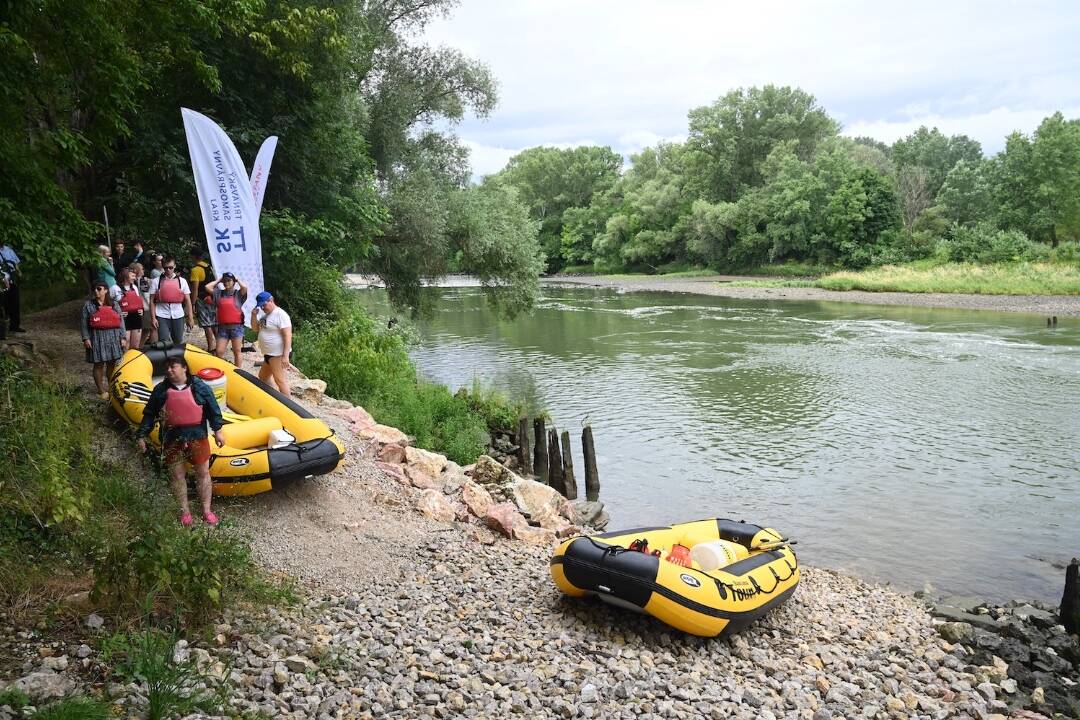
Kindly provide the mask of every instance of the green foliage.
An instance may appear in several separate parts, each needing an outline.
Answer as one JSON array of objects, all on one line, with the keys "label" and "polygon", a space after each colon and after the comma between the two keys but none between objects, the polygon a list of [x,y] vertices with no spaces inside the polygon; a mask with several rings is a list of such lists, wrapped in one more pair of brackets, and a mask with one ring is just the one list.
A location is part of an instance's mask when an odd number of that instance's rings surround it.
[{"label": "green foliage", "polygon": [[325,380],[328,394],[361,405],[381,423],[391,425],[414,437],[418,446],[441,452],[460,464],[472,463],[483,451],[488,442],[488,427],[506,427],[507,422],[517,421],[518,407],[504,405],[499,395],[486,393],[480,394],[460,391],[454,396],[446,387],[419,380],[408,356],[404,341],[398,333],[381,328],[360,307],[355,307],[343,320],[323,328],[301,330],[296,346],[296,362],[309,372]]},{"label": "green foliage", "polygon": [[12,357],[0,354],[0,496],[0,514],[8,523],[29,524],[41,528],[84,520],[92,491],[92,480],[100,465],[91,448],[91,428],[85,421],[89,413],[81,394],[77,388],[42,382],[31,371],[21,368]]},{"label": "green foliage", "polygon": [[975,161],[960,160],[949,171],[937,196],[937,204],[942,208],[942,216],[949,221],[964,225],[969,225],[989,218],[991,214],[991,191],[989,179],[987,175],[988,163],[980,159]]},{"label": "green foliage", "polygon": [[220,705],[220,699],[198,686],[207,680],[191,659],[177,656],[175,650],[179,637],[176,633],[151,628],[131,633],[116,633],[106,638],[102,644],[103,660],[122,682],[146,683],[147,717],[151,720],[186,715],[198,710],[213,712],[215,704]]},{"label": "green foliage", "polygon": [[493,179],[517,188],[521,200],[527,206],[530,216],[539,223],[539,238],[547,259],[547,270],[557,272],[566,264],[588,259],[591,255],[590,247],[592,235],[565,231],[568,224],[588,222],[580,213],[590,206],[594,197],[607,191],[615,184],[622,164],[622,157],[609,147],[584,146],[565,149],[546,147],[531,148],[515,155]]},{"label": "green foliage", "polygon": [[891,149],[890,158],[898,168],[908,168],[913,167],[922,169],[926,175],[926,193],[931,200],[936,197],[951,169],[962,160],[972,164],[978,164],[982,159],[981,144],[965,135],[944,136],[937,128],[929,129],[923,126],[910,135],[895,142]]},{"label": "green foliage", "polygon": [[85,696],[77,696],[62,699],[39,708],[32,716],[36,720],[108,720],[112,715],[108,704]]},{"label": "green foliage", "polygon": [[190,530],[179,525],[172,513],[151,506],[135,511],[128,538],[110,538],[95,559],[93,595],[118,608],[130,608],[143,601],[167,616],[176,617],[186,624],[201,624],[211,619],[218,610],[240,598],[254,584],[255,576],[248,546],[238,537],[224,528]]},{"label": "green foliage", "polygon": [[1013,262],[989,265],[969,263],[939,263],[923,261],[902,265],[887,265],[857,272],[844,270],[816,280],[814,286],[834,290],[863,290],[875,292],[958,293],[1012,295],[1080,295],[1080,266],[1072,264]]},{"label": "green foliage", "polygon": [[345,227],[336,221],[312,220],[284,210],[264,213],[261,220],[264,236],[273,238],[266,256],[266,280],[277,300],[302,322],[318,323],[336,320],[344,310],[344,291],[339,267],[355,260],[348,255],[356,252],[356,247],[350,247]]},{"label": "green foliage", "polygon": [[31,699],[26,693],[14,687],[8,687],[0,692],[0,706],[6,705],[17,711],[21,710],[24,707],[31,704]]},{"label": "green foliage", "polygon": [[1014,230],[999,230],[990,224],[984,223],[972,227],[958,226],[954,228],[949,238],[942,240],[939,251],[942,257],[952,262],[966,262],[997,263],[1021,261],[1032,261],[1045,258],[1049,253],[1022,233]]}]

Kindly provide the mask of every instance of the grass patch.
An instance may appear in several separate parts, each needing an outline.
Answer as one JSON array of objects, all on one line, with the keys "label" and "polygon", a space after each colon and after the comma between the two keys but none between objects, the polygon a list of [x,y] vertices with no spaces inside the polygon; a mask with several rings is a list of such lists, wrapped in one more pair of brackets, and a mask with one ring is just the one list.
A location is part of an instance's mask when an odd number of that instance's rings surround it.
[{"label": "grass patch", "polygon": [[485,451],[491,429],[513,429],[522,409],[498,393],[475,384],[471,390],[463,389],[454,394],[444,386],[421,380],[408,356],[406,343],[398,332],[388,330],[377,323],[359,305],[355,305],[347,318],[322,328],[305,327],[299,330],[295,345],[296,363],[307,374],[327,381],[327,394],[363,406],[378,422],[396,427],[416,438],[417,446],[440,452],[461,465],[471,463]]},{"label": "grass patch", "polygon": [[752,279],[736,280],[729,282],[721,283],[725,287],[746,287],[769,288],[790,288],[813,287],[817,287],[817,281],[805,278],[763,278],[761,279]]},{"label": "grass patch", "polygon": [[836,271],[835,267],[804,262],[791,261],[783,263],[762,265],[749,270],[744,274],[776,278],[816,278]]},{"label": "grass patch", "polygon": [[39,708],[31,717],[35,720],[107,720],[112,717],[109,705],[95,699],[83,696],[68,697]]},{"label": "grass patch", "polygon": [[832,290],[863,290],[875,292],[889,291],[919,293],[954,293],[1000,295],[1080,295],[1080,265],[1064,263],[1037,263],[1023,262],[982,265],[967,263],[935,263],[931,260],[902,265],[888,265],[857,272],[836,272],[819,279],[815,286]]}]

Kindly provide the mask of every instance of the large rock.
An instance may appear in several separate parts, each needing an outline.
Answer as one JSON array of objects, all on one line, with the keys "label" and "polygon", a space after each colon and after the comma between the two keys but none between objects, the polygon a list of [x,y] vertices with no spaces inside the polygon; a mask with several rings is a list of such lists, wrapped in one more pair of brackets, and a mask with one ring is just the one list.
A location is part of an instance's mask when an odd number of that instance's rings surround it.
[{"label": "large rock", "polygon": [[377,461],[376,464],[387,476],[405,485],[411,484],[406,476],[402,466],[395,464],[380,462]]},{"label": "large rock", "polygon": [[571,522],[557,512],[554,505],[549,504],[541,507],[537,512],[532,514],[529,519],[531,524],[554,531],[558,534],[564,531],[571,526]]},{"label": "large rock", "polygon": [[440,491],[433,489],[426,489],[420,495],[416,503],[416,508],[425,515],[441,522],[450,523],[454,521],[456,516],[454,508],[446,498]]},{"label": "large rock", "polygon": [[423,467],[412,465],[405,465],[405,472],[406,475],[413,486],[420,489],[442,489],[442,480],[441,476],[432,475]]},{"label": "large rock", "polygon": [[969,624],[964,622],[944,622],[938,628],[939,634],[950,643],[967,642],[971,641],[974,635],[973,627]]},{"label": "large rock", "polygon": [[484,523],[490,528],[510,538],[514,537],[515,528],[528,527],[528,523],[512,502],[502,502],[490,507],[483,518]]},{"label": "large rock", "polygon": [[44,670],[31,673],[16,680],[7,687],[21,691],[35,701],[43,701],[60,699],[74,691],[76,686],[75,681],[66,675],[48,670]]},{"label": "large rock", "polygon": [[478,517],[484,517],[490,508],[495,504],[493,499],[487,490],[472,480],[466,479],[461,489],[461,498],[468,510]]},{"label": "large rock", "polygon": [[552,545],[557,542],[558,538],[555,531],[545,528],[526,526],[514,528],[514,538],[529,544],[540,545]]},{"label": "large rock", "polygon": [[406,459],[406,454],[405,447],[397,443],[389,443],[381,446],[377,453],[377,457],[378,461],[386,463],[403,464]]},{"label": "large rock", "polygon": [[294,379],[290,384],[291,393],[293,396],[314,404],[318,404],[321,400],[326,390],[326,382],[320,379]]},{"label": "large rock", "polygon": [[[489,456],[483,454],[473,466],[471,474],[475,481],[486,488],[497,499],[507,498],[510,488],[521,478]],[[468,475],[468,468],[464,470]]]},{"label": "large rock", "polygon": [[333,410],[346,411],[350,410],[354,407],[350,402],[325,395],[321,398],[319,405]]},{"label": "large rock", "polygon": [[469,524],[464,526],[463,530],[466,536],[474,541],[484,545],[493,545],[496,541],[495,535],[489,530],[481,526]]},{"label": "large rock", "polygon": [[438,477],[447,465],[447,458],[443,455],[418,448],[406,447],[406,464],[421,470],[432,477]]},{"label": "large rock", "polygon": [[443,492],[449,495],[456,495],[461,491],[465,483],[471,481],[460,466],[449,460],[443,472]]},{"label": "large rock", "polygon": [[576,500],[572,502],[575,512],[575,520],[578,524],[587,525],[591,525],[596,518],[600,516],[604,509],[604,504],[598,501]]},{"label": "large rock", "polygon": [[340,414],[352,425],[353,432],[358,432],[360,428],[370,427],[377,424],[373,417],[363,408],[359,406],[355,406]]},{"label": "large rock", "polygon": [[404,446],[410,442],[410,438],[403,432],[399,429],[384,425],[378,424],[361,427],[354,427],[357,436],[363,439],[372,439],[381,444],[390,444],[395,443]]},{"label": "large rock", "polygon": [[530,479],[517,478],[516,482],[510,487],[510,497],[520,510],[531,517],[541,512],[542,508],[549,507],[568,520],[575,520],[576,516],[572,504],[554,489],[549,486]]}]

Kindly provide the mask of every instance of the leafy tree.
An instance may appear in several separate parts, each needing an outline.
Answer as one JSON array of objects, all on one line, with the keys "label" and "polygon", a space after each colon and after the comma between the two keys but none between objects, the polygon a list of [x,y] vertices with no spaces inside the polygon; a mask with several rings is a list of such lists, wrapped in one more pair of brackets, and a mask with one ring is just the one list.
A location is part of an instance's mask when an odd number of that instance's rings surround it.
[{"label": "leafy tree", "polygon": [[1032,150],[1031,167],[1034,177],[1034,196],[1038,207],[1037,224],[1042,226],[1053,247],[1057,247],[1061,231],[1072,234],[1080,228],[1080,120],[1066,121],[1061,113],[1057,112],[1043,120],[1035,133]]},{"label": "leafy tree", "polygon": [[689,114],[688,168],[697,195],[711,201],[735,201],[748,188],[760,185],[762,181],[762,167],[769,154],[779,142],[796,140],[795,152],[800,159],[806,160],[813,156],[819,142],[836,134],[839,125],[818,106],[814,97],[798,89],[768,85],[763,88],[740,89],[730,92],[711,105],[692,109]]},{"label": "leafy tree", "polygon": [[989,171],[991,191],[996,223],[1002,228],[1019,230],[1026,233],[1031,237],[1037,237],[1041,234],[1037,226],[1038,204],[1036,197],[1037,182],[1035,177],[1033,163],[1033,144],[1028,136],[1015,131],[1006,138],[1006,147],[992,159]]},{"label": "leafy tree", "polygon": [[540,223],[540,240],[545,252],[548,271],[558,271],[565,263],[579,261],[591,254],[591,240],[575,234],[564,236],[565,215],[570,210],[588,208],[595,194],[608,191],[618,178],[623,159],[609,147],[587,146],[565,149],[541,147],[527,149],[511,158],[506,167],[496,175],[498,179],[518,189],[521,200],[526,203],[532,217]]},{"label": "leafy tree", "polygon": [[971,162],[961,159],[949,172],[943,185],[937,196],[937,203],[942,209],[943,216],[950,221],[960,224],[972,224],[990,216],[991,206],[990,186],[987,174],[988,161]]},{"label": "leafy tree", "polygon": [[897,184],[898,200],[904,225],[907,230],[912,230],[920,216],[933,205],[935,196],[931,191],[932,180],[929,171],[925,168],[914,164],[897,168]]},{"label": "leafy tree", "polygon": [[917,167],[925,169],[928,195],[932,199],[936,197],[949,171],[962,159],[975,164],[983,158],[981,144],[965,135],[946,136],[936,128],[930,129],[922,126],[912,134],[895,142],[890,153],[891,159],[899,169],[910,167]]}]

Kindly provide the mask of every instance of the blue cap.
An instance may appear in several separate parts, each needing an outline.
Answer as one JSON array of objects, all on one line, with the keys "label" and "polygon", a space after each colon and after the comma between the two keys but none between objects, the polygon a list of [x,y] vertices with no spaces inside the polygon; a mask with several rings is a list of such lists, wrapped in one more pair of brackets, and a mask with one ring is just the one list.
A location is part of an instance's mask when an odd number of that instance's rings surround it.
[{"label": "blue cap", "polygon": [[258,293],[255,299],[256,306],[261,309],[265,304],[267,302],[273,298],[272,294],[267,291],[263,291]]}]

